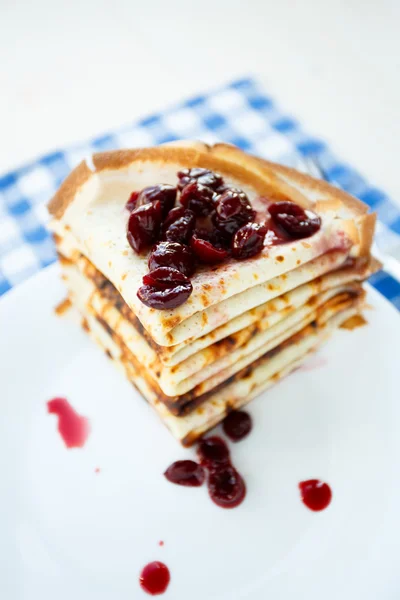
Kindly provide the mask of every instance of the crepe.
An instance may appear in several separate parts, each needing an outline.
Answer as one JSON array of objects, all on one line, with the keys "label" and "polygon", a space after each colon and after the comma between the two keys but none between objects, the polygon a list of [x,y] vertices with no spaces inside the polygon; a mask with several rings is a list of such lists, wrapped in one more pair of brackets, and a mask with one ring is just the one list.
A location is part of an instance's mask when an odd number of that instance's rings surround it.
[{"label": "crepe", "polygon": [[294,328],[299,329],[322,313],[327,305],[345,298],[351,300],[362,293],[361,287],[356,281],[364,278],[369,271],[365,265],[362,269],[346,268],[324,276],[318,281],[300,287],[287,294],[286,300],[272,301],[241,317],[242,325],[249,324],[213,343],[209,340],[210,345],[195,352],[172,365],[165,365],[159,358],[156,349],[149,344],[143,332],[135,328],[133,315],[116,290],[92,265],[90,269],[84,259],[79,261],[86,266],[86,272],[91,270],[92,277],[85,276],[74,264],[63,259],[65,281],[70,292],[73,302],[84,310],[88,309],[100,319],[123,343],[158,385],[164,395],[171,397],[184,395],[200,384],[209,380],[207,386],[211,385],[215,379],[209,379],[224,369],[230,368],[230,374],[235,364],[258,349],[263,349],[268,343],[272,347],[277,344],[276,340],[284,339],[292,333]]},{"label": "crepe", "polygon": [[[370,255],[375,218],[362,203],[337,189],[291,170],[248,155],[233,147],[221,144],[212,147],[188,142],[148,149],[95,154],[91,168],[84,162],[71,173],[49,205],[53,217],[52,226],[70,300],[78,310],[86,329],[154,407],[175,436],[184,444],[191,442],[224,417],[227,411],[245,403],[292,369],[331,334],[336,327],[362,309],[365,295],[360,283],[380,266]],[[176,183],[176,172],[185,167],[204,167],[222,174],[227,185],[241,188],[248,196],[259,220],[264,219],[269,201],[289,200],[318,214],[322,221],[321,229],[311,237],[264,248],[259,256],[241,261],[230,260],[216,267],[203,266],[192,278],[193,292],[186,302],[171,310],[157,310],[144,305],[136,295],[148,268],[148,255],[134,253],[126,239],[126,202],[132,191],[157,183]]]},{"label": "crepe", "polygon": [[[290,170],[282,172],[234,148],[221,144],[211,148],[199,143],[192,146],[160,146],[155,148],[95,154],[93,158],[93,172],[85,162],[78,166],[67,179],[49,205],[50,211],[56,218],[52,226],[56,233],[73,232],[75,245],[114,285],[150,335],[159,345],[170,346],[192,339],[205,329],[211,330],[267,300],[282,293],[280,288],[268,289],[268,282],[316,258],[333,250],[342,250],[344,257],[368,256],[376,215],[368,214],[366,205],[336,189]],[[134,254],[126,239],[124,221],[124,206],[132,191],[159,182],[176,184],[176,174],[179,169],[198,166],[214,169],[223,175],[227,184],[242,188],[261,215],[266,209],[260,198],[293,199],[301,206],[314,209],[322,218],[322,229],[313,236],[313,244],[306,240],[298,240],[284,245],[265,249],[260,257],[241,262],[233,261],[214,270],[205,268],[193,278],[193,293],[186,303],[170,311],[155,311],[142,304],[135,294],[147,272],[147,257]]]},{"label": "crepe", "polygon": [[184,446],[190,446],[206,432],[220,422],[229,412],[243,407],[254,398],[300,366],[303,361],[323,343],[327,340],[334,330],[360,311],[359,305],[345,310],[326,322],[322,327],[309,326],[289,344],[257,361],[251,369],[244,369],[223,386],[216,389],[199,404],[193,406],[193,410],[182,416],[175,416],[162,401],[157,393],[148,384],[142,372],[136,368],[130,359],[123,351],[121,347],[95,317],[89,314],[85,316],[80,313],[75,314],[78,318],[83,316],[81,323],[84,329],[143,396],[155,409],[161,419],[178,441]]}]

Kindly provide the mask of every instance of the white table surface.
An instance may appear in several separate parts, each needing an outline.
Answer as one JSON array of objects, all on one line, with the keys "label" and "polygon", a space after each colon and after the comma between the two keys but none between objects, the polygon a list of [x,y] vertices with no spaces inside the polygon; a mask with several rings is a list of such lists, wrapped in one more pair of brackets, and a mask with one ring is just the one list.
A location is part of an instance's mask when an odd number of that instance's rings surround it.
[{"label": "white table surface", "polygon": [[131,121],[193,94],[242,76],[253,74],[263,78],[270,92],[286,110],[297,116],[310,131],[325,138],[342,157],[361,170],[375,184],[384,188],[400,203],[399,157],[400,153],[400,37],[399,32],[400,4],[399,0],[301,0],[204,0],[200,3],[183,0],[71,0],[67,2],[50,0],[0,0],[0,174],[47,151],[90,137]]}]

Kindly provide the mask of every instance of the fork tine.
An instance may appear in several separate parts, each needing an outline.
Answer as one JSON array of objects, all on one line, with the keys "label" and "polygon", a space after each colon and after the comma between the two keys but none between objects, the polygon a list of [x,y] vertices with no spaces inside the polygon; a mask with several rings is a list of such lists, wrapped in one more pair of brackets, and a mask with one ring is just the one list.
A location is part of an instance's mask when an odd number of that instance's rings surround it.
[{"label": "fork tine", "polygon": [[329,180],[320,163],[315,155],[311,155],[306,157],[302,157],[302,160],[305,166],[307,173],[316,178],[321,179],[328,181]]}]

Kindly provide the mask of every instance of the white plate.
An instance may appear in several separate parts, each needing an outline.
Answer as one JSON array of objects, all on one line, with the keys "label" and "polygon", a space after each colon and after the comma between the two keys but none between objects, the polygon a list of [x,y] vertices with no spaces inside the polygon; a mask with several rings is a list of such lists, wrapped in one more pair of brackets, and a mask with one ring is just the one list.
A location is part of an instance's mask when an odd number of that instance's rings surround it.
[{"label": "white plate", "polygon": [[[54,315],[53,308],[64,295],[55,266],[8,294],[0,303],[1,357],[0,461],[1,469],[0,520],[0,595],[1,599],[52,600],[129,600],[149,597],[139,588],[138,578],[142,566],[156,559],[168,564],[172,580],[164,597],[175,600],[306,599],[397,599],[400,588],[398,560],[400,553],[400,409],[399,386],[400,358],[400,320],[394,309],[377,293],[370,291],[369,325],[352,332],[339,331],[321,352],[324,365],[295,373],[249,405],[256,426],[248,439],[232,446],[233,461],[246,479],[248,492],[244,504],[233,510],[222,510],[209,500],[206,487],[189,489],[169,484],[161,474],[172,461],[193,456],[195,451],[181,449],[148,406],[76,325]],[[92,432],[85,448],[67,450],[58,433],[56,417],[47,413],[46,402],[54,396],[66,396],[79,413],[90,417]],[[333,486],[332,504],[322,513],[311,513],[299,500],[298,481],[319,477]]]}]

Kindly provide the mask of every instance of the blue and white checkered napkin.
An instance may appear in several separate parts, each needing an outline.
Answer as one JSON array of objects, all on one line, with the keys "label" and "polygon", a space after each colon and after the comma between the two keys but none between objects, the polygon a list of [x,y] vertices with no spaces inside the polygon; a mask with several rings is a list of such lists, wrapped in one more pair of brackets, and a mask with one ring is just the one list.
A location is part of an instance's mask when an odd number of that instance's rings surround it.
[{"label": "blue and white checkered napkin", "polygon": [[[69,172],[84,157],[97,151],[119,148],[148,146],[183,138],[198,139],[211,143],[221,141],[231,143],[255,154],[289,165],[297,165],[300,157],[312,154],[317,157],[328,176],[344,189],[367,203],[372,209],[377,210],[381,221],[388,229],[384,229],[386,236],[400,236],[400,212],[383,192],[369,185],[367,181],[350,167],[338,160],[321,140],[307,135],[295,120],[282,113],[260,84],[253,79],[243,79],[208,94],[192,98],[164,112],[153,115],[123,129],[104,135],[84,144],[49,154],[32,163],[0,177],[0,295],[55,260],[56,256],[52,240],[45,227],[48,217],[45,205]],[[385,273],[381,272],[372,278],[372,284],[400,310],[400,283]]]}]

